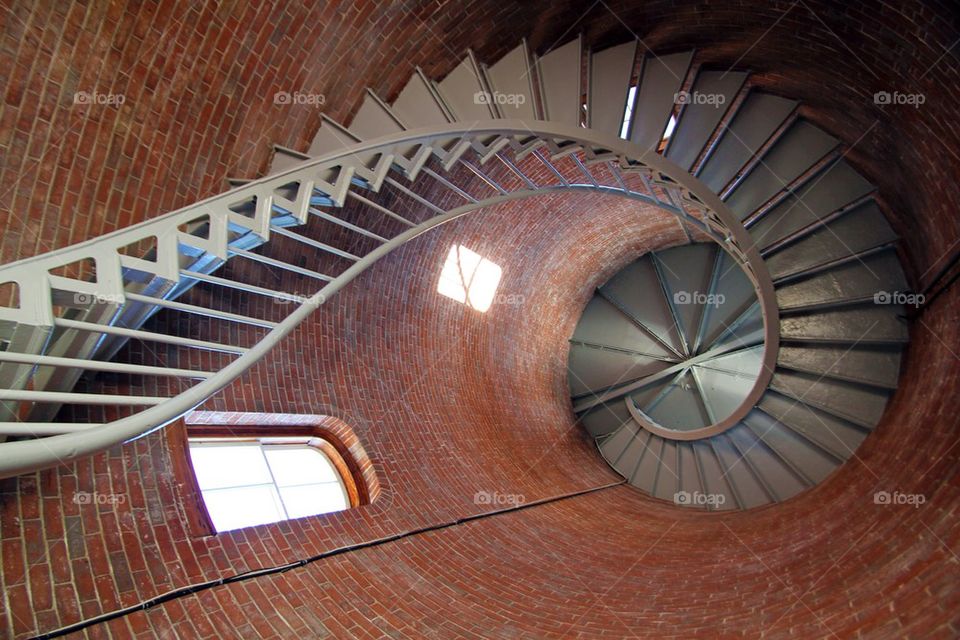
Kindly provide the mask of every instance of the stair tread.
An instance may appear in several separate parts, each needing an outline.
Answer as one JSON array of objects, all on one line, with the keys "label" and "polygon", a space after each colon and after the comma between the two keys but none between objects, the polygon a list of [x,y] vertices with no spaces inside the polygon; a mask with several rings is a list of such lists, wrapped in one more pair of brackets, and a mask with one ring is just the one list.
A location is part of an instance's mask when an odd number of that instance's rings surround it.
[{"label": "stair tread", "polygon": [[668,352],[664,350],[632,321],[612,304],[602,297],[595,296],[588,304],[574,333],[573,340],[594,344],[598,344],[655,355],[668,356]]},{"label": "stair tread", "polygon": [[[702,71],[696,76],[690,92],[691,100],[685,105],[671,137],[665,155],[685,170],[689,170],[699,156],[745,82],[749,74],[745,72],[731,71]],[[712,99],[696,102],[694,97],[703,95]]]},{"label": "stair tread", "polygon": [[[493,91],[503,95],[513,97],[512,102],[506,102],[498,107],[502,117],[514,119],[531,120],[537,119],[533,85],[533,74],[530,62],[530,57],[526,42],[525,41],[487,68],[487,76]],[[522,95],[522,101],[517,97]]]},{"label": "stair tread", "polygon": [[402,132],[404,129],[378,99],[369,92],[365,96],[362,104],[350,124],[350,129],[359,139],[368,140]]},{"label": "stair tread", "polygon": [[777,279],[796,275],[834,261],[850,258],[864,252],[895,242],[898,238],[875,203],[870,201],[815,229],[803,238],[768,256],[765,260],[773,278]]},{"label": "stair tread", "polygon": [[671,363],[655,359],[606,349],[601,349],[575,344],[571,346],[568,368],[568,378],[572,395],[576,397],[591,392],[602,392],[609,388],[666,368]]},{"label": "stair tread", "polygon": [[485,88],[478,73],[478,69],[472,55],[468,55],[442,80],[436,84],[439,93],[458,121],[487,120],[493,117],[490,106],[483,100],[477,98],[480,94],[485,93]]},{"label": "stair tread", "polygon": [[795,309],[841,303],[852,300],[872,299],[878,294],[904,291],[907,287],[907,283],[895,251],[887,250],[882,252],[851,261],[793,282],[778,286],[776,292],[778,306],[782,309]]},{"label": "stair tread", "polygon": [[896,388],[898,379],[901,356],[899,349],[889,348],[873,348],[861,346],[847,348],[823,345],[795,346],[783,345],[779,348],[777,365],[788,369],[888,388]]},{"label": "stair tread", "polygon": [[579,127],[580,119],[580,79],[582,40],[578,37],[538,58],[537,68],[544,105],[544,119],[550,121]]},{"label": "stair tread", "polygon": [[781,340],[808,340],[867,344],[878,343],[905,343],[908,339],[906,325],[898,318],[905,312],[901,306],[871,305],[781,317]]},{"label": "stair tread", "polygon": [[637,48],[637,41],[630,41],[622,44],[597,51],[592,51],[590,55],[590,81],[589,102],[587,114],[590,128],[619,137],[622,128]]},{"label": "stair tread", "polygon": [[779,393],[774,390],[766,392],[758,404],[759,408],[785,425],[835,454],[839,458],[844,460],[851,456],[867,435],[867,431],[852,423],[829,413],[807,405],[788,396]]},{"label": "stair tread", "polygon": [[888,396],[888,391],[862,385],[835,380],[813,375],[789,371],[777,370],[771,381],[771,388],[779,392],[794,398],[805,404],[811,405],[870,429],[878,423],[885,409]]},{"label": "stair tread", "polygon": [[741,169],[750,160],[797,106],[796,101],[758,92],[752,91],[747,97],[698,173],[698,177],[715,193],[719,193]]},{"label": "stair tread", "polygon": [[622,306],[631,317],[640,321],[662,341],[677,351],[682,352],[682,344],[670,311],[666,303],[656,271],[648,255],[636,261],[614,276],[600,288],[601,294],[608,296]]},{"label": "stair tread", "polygon": [[419,69],[411,77],[391,106],[399,118],[410,128],[417,128],[448,123],[448,118],[437,101],[428,82]]},{"label": "stair tread", "polygon": [[675,106],[676,95],[680,90],[686,77],[693,58],[693,51],[659,56],[649,56],[645,58],[635,98],[630,131],[630,140],[644,149],[653,149],[659,145],[671,114]]},{"label": "stair tread", "polygon": [[627,422],[633,420],[623,401],[617,401],[599,405],[579,417],[580,422],[592,437],[600,437],[608,435],[614,432]]},{"label": "stair tread", "polygon": [[745,417],[744,422],[760,440],[764,442],[782,458],[786,459],[794,468],[799,470],[810,482],[819,483],[837,468],[838,462],[824,451],[784,425],[768,414],[755,410]]},{"label": "stair tread", "polygon": [[868,182],[845,161],[841,159],[828,167],[771,209],[749,227],[749,232],[759,247],[765,248],[770,246],[793,233],[818,222],[832,213],[870,193],[874,187]]},{"label": "stair tread", "polygon": [[774,495],[777,501],[783,501],[793,496],[807,488],[806,484],[793,473],[776,451],[771,448],[752,430],[742,422],[728,432],[727,436],[737,443],[746,461],[760,477],[765,485]]},{"label": "stair tread", "polygon": [[728,196],[725,203],[741,220],[746,218],[774,196],[790,186],[799,177],[812,167],[828,153],[839,145],[839,140],[828,134],[805,120],[797,120],[773,145]]}]

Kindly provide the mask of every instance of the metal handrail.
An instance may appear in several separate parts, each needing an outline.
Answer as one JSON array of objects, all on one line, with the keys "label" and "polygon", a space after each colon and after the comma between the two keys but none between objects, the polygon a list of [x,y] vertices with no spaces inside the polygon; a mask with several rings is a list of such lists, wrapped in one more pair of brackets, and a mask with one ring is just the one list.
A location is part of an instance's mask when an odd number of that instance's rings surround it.
[{"label": "metal handrail", "polygon": [[[248,229],[267,241],[275,205],[305,222],[313,197],[323,197],[340,207],[357,178],[376,190],[400,156],[400,150],[419,145],[415,158],[426,147],[449,170],[468,149],[478,152],[482,164],[509,145],[518,157],[544,148],[554,155],[582,153],[587,161],[616,161],[621,171],[638,171],[669,194],[675,205],[666,207],[689,222],[701,223],[691,212],[700,212],[706,231],[718,239],[744,269],[757,291],[764,320],[765,342],[763,368],[751,392],[728,420],[737,421],[755,405],[772,377],[779,341],[779,319],[772,281],[762,259],[739,220],[703,183],[653,151],[644,151],[631,142],[591,130],[543,121],[490,120],[458,123],[407,131],[350,146],[157,218],[76,245],[0,267],[0,282],[16,281],[21,289],[20,309],[0,309],[0,320],[50,327],[54,321],[50,295],[53,289],[124,298],[122,269],[125,265],[179,281],[179,269],[170,272],[180,245],[192,246],[227,260],[228,228]],[[324,302],[388,253],[441,224],[498,202],[534,196],[549,190],[572,189],[600,190],[644,200],[643,195],[613,187],[571,184],[531,190],[522,190],[458,207],[409,229],[369,252],[305,301],[237,359],[194,386],[139,413],[106,424],[39,439],[0,443],[0,477],[7,477],[74,460],[155,431],[190,411],[247,371]],[[51,275],[49,270],[90,258],[96,260],[98,280],[92,283]],[[157,237],[157,262],[139,261],[119,254],[119,249],[149,237]],[[179,231],[177,227],[206,214],[210,219],[208,240]],[[232,211],[230,207],[256,198],[256,212],[252,218]],[[297,183],[296,195],[292,200],[276,194],[276,189]],[[412,167],[407,176],[414,180],[420,168]]]}]

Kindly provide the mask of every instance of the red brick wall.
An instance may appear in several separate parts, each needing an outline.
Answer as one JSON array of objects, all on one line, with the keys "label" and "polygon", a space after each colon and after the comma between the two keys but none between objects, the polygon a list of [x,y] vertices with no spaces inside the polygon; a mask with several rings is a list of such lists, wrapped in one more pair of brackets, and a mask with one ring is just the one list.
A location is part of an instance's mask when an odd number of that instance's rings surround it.
[{"label": "red brick wall", "polygon": [[[676,225],[654,210],[586,196],[512,204],[447,226],[394,254],[326,306],[262,365],[204,408],[333,414],[353,426],[374,462],[383,495],[365,508],[201,540],[183,528],[184,499],[162,434],[73,465],[0,483],[1,636],[23,637],[136,602],[173,588],[481,511],[474,501],[476,491],[520,494],[531,500],[610,482],[614,477],[572,424],[563,376],[566,341],[593,286],[643,249],[679,241]],[[851,462],[820,487],[772,509],[722,516],[685,513],[621,488],[477,522],[326,560],[285,574],[209,591],[90,630],[91,637],[217,637],[379,637],[395,630],[410,636],[672,636],[709,635],[795,637],[956,637],[960,632],[957,580],[957,391],[958,295],[950,292],[915,324],[901,388],[882,423]],[[384,8],[378,4],[332,3],[316,10],[227,3],[212,11],[171,4],[12,5],[1,44],[0,207],[4,260],[32,255],[171,210],[221,190],[226,175],[253,175],[268,163],[270,142],[304,148],[318,123],[315,109],[273,106],[273,93],[292,89],[326,94],[328,113],[341,119],[354,110],[366,85],[392,98],[415,63],[441,75],[467,45],[489,61],[526,35],[541,50],[582,28],[595,43],[623,40],[627,30],[601,5],[567,3],[498,3],[482,1]],[[805,114],[854,147],[847,157],[877,183],[920,282],[958,237],[956,56],[943,53],[957,37],[945,7],[917,3],[841,5],[810,1],[797,4],[767,33],[789,3],[609,3],[612,10],[656,50],[697,46],[703,61],[758,69],[760,85],[806,101]],[[455,241],[505,266],[501,291],[526,296],[522,305],[498,305],[482,316],[434,293],[439,266]],[[875,107],[871,95],[878,90],[926,93],[924,109]],[[874,505],[875,490],[922,493],[928,501],[920,508]],[[122,108],[72,105],[75,90],[127,94]],[[122,496],[122,504],[75,504],[77,491]],[[200,335],[210,327],[157,317],[155,326]],[[231,275],[267,278],[266,272],[231,263]],[[242,299],[224,295],[224,308],[255,312]],[[175,364],[177,353],[163,350],[161,360]]]}]

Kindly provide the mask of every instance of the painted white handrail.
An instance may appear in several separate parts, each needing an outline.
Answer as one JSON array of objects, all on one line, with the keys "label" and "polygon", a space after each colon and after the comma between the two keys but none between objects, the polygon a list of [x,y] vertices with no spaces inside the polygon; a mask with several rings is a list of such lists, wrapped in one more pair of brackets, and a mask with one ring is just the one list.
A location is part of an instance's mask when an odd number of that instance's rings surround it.
[{"label": "painted white handrail", "polygon": [[[180,282],[179,255],[181,245],[227,260],[230,229],[253,233],[267,242],[277,206],[300,222],[306,222],[315,197],[341,207],[356,180],[375,192],[398,164],[415,180],[427,156],[433,155],[449,170],[469,149],[479,153],[481,164],[508,148],[518,157],[546,149],[553,157],[577,153],[587,162],[611,161],[623,172],[637,172],[668,194],[674,206],[660,204],[712,235],[740,263],[758,291],[765,328],[764,367],[752,391],[728,420],[738,421],[756,404],[772,376],[779,340],[778,312],[771,278],[759,254],[739,220],[708,187],[661,156],[624,140],[591,130],[542,121],[493,120],[465,122],[408,131],[350,146],[160,217],[76,245],[0,267],[0,283],[17,282],[20,293],[20,308],[0,308],[0,321],[43,327],[55,324],[51,294],[58,290],[124,302],[123,267],[133,268],[176,282]],[[636,192],[605,185],[567,184],[536,189],[524,189],[447,211],[407,230],[363,256],[306,300],[255,344],[227,366],[187,390],[141,412],[109,423],[44,438],[0,443],[0,478],[72,461],[157,430],[191,410],[248,370],[329,298],[388,253],[441,224],[495,203],[562,189],[599,190],[639,199],[649,199]],[[97,281],[89,282],[52,275],[51,270],[89,258],[96,263]],[[151,237],[156,238],[156,262],[121,255],[119,249]],[[196,237],[177,228],[208,215],[209,238]],[[230,209],[256,198],[255,215],[249,217]],[[296,183],[292,200],[277,190]],[[413,145],[416,152],[401,155]]]}]

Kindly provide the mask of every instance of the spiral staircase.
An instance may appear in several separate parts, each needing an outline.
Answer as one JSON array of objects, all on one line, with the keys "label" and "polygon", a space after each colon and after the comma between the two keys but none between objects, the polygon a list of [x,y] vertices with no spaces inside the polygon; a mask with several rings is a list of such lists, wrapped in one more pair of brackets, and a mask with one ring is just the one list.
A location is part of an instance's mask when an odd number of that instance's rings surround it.
[{"label": "spiral staircase", "polygon": [[[573,409],[609,464],[638,489],[695,508],[743,509],[783,500],[820,481],[847,458],[878,422],[898,379],[899,355],[908,338],[903,306],[876,303],[878,293],[905,291],[906,283],[895,250],[896,237],[872,198],[874,188],[846,162],[840,141],[798,115],[798,102],[754,88],[746,71],[704,68],[693,50],[654,56],[631,42],[591,51],[579,37],[537,57],[523,43],[487,66],[471,52],[445,77],[434,81],[418,69],[391,103],[369,90],[351,122],[342,125],[326,117],[304,153],[278,146],[266,177],[232,180],[229,192],[87,242],[0,267],[0,284],[13,284],[16,303],[0,309],[0,439],[0,478],[72,461],[153,431],[178,418],[242,375],[316,309],[383,256],[440,224],[500,202],[572,190],[616,195],[659,207],[674,215],[691,244],[645,255],[598,289],[571,340],[570,379]],[[281,321],[183,300],[195,285],[294,303]],[[314,283],[312,296],[277,290],[216,275],[231,260],[254,261]],[[176,394],[157,396],[81,391],[100,375],[174,379]],[[143,329],[157,313],[206,317],[209,335],[181,336]],[[169,361],[160,366],[115,361],[122,346],[132,340],[168,345]],[[62,405],[106,407],[107,421],[56,421]],[[305,254],[295,261],[271,251],[270,239],[279,236],[297,244]],[[705,503],[676,496],[699,493],[725,497]],[[217,324],[247,326],[247,333],[216,330]],[[336,265],[329,273],[311,267],[319,263]],[[252,342],[223,340],[253,334]]]}]

